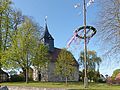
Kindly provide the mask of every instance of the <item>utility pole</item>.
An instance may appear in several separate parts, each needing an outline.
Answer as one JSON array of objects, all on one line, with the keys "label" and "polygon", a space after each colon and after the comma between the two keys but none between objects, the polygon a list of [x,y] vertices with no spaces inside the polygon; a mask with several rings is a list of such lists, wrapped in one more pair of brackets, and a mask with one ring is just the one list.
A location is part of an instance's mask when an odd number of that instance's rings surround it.
[{"label": "utility pole", "polygon": [[87,72],[87,47],[86,34],[86,1],[84,0],[83,9],[83,15],[84,19],[83,17],[84,21],[83,19],[84,23],[84,60],[85,68],[84,75],[85,73],[84,80],[84,88],[87,88],[88,87],[88,83]]}]

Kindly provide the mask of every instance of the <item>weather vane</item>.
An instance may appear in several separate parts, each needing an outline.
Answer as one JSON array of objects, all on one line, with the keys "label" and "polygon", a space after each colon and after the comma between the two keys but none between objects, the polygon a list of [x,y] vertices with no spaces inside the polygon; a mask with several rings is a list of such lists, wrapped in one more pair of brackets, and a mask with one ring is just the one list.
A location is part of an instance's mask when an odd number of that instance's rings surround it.
[{"label": "weather vane", "polygon": [[45,24],[47,24],[47,20],[48,16],[45,16]]}]

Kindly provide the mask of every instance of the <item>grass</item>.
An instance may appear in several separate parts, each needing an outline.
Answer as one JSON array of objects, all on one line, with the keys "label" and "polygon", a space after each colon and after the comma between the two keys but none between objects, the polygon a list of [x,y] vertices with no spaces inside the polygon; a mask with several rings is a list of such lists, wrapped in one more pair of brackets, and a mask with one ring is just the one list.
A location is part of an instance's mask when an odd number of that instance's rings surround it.
[{"label": "grass", "polygon": [[[35,87],[50,88],[65,88],[69,90],[83,90],[84,88],[83,83],[79,82],[69,82],[68,85],[64,85],[66,84],[62,82],[29,82],[28,84],[23,82],[7,82],[9,83],[5,82],[7,83],[1,83],[2,86],[20,86]],[[89,88],[86,90],[120,90],[120,86],[116,85],[115,87],[115,85],[111,86],[113,85],[108,85],[104,83],[89,83]]]}]

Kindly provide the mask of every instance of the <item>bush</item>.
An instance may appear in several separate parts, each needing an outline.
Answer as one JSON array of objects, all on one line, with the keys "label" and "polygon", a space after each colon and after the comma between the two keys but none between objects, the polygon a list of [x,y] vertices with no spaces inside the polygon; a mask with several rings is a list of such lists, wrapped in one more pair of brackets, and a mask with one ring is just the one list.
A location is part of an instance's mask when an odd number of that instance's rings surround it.
[{"label": "bush", "polygon": [[24,81],[24,77],[19,75],[12,75],[10,79],[10,81],[15,82]]},{"label": "bush", "polygon": [[101,83],[105,83],[107,81],[103,81],[103,79],[98,79],[98,82]]}]

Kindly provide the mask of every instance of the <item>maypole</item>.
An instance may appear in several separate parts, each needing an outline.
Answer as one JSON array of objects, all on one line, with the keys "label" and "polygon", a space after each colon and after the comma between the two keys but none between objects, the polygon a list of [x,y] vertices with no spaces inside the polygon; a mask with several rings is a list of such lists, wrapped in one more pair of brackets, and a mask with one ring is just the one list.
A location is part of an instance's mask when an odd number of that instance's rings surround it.
[{"label": "maypole", "polygon": [[84,87],[87,88],[88,87],[88,83],[87,72],[87,47],[86,34],[86,1],[84,0],[83,9],[83,17],[84,21],[83,19],[84,23],[84,61],[85,69],[84,74],[85,72],[84,81]]},{"label": "maypole", "polygon": [[[89,41],[96,33],[96,29],[92,26],[87,26],[86,23],[86,10],[87,12],[86,8],[89,6],[91,6],[89,5],[95,1],[93,0],[89,0],[89,1],[86,6],[86,0],[83,0],[83,24],[85,25],[78,28],[77,27],[77,31],[76,29],[73,36],[67,44],[67,47],[69,47],[72,42],[75,38],[76,37],[78,37],[80,39],[84,39],[84,67],[85,65],[84,70],[84,88],[88,88],[88,84],[87,69],[87,39]],[[81,32],[81,30],[85,33],[82,35],[78,33],[80,30]],[[75,8],[80,7],[80,6],[81,5],[77,4],[74,6]],[[93,31],[92,32],[92,33],[89,32]]]}]

